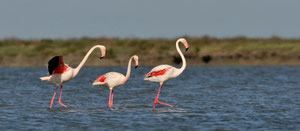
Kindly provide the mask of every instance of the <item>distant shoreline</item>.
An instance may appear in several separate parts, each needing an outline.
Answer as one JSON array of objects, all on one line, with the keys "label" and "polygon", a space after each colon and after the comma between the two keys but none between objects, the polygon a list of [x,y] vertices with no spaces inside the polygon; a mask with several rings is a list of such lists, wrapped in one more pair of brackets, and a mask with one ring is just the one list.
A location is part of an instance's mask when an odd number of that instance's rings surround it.
[{"label": "distant shoreline", "polygon": [[[140,65],[151,66],[161,64],[180,65],[181,60],[176,50],[175,45],[176,39],[150,39],[128,38],[123,39],[115,38],[105,38],[87,38],[58,40],[47,39],[35,40],[22,40],[13,38],[0,40],[0,67],[11,67],[46,66],[49,59],[56,55],[64,55],[64,61],[74,67],[78,65],[88,50],[94,45],[101,44],[106,46],[107,50],[107,56],[103,59],[99,60],[99,51],[97,50],[91,55],[85,66],[118,66],[127,65],[129,57],[134,54],[138,55],[140,58]],[[190,50],[186,52],[182,50],[187,60],[187,65],[300,65],[300,39],[284,39],[276,37],[266,38],[254,38],[238,37],[221,39],[212,37],[205,36],[203,37],[185,37],[190,45]]]},{"label": "distant shoreline", "polygon": [[[216,66],[221,65],[228,66],[232,65],[235,66],[242,66],[271,65],[269,66],[276,65],[300,65],[300,58],[293,56],[283,56],[260,58],[255,58],[254,56],[249,58],[236,58],[229,56],[211,56],[210,61],[206,63],[203,59],[204,59],[208,56],[197,57],[199,56],[191,58],[186,58],[187,64],[197,66],[197,65],[202,66]],[[50,57],[45,60],[41,60],[44,58],[38,58],[34,57],[26,58],[20,57],[16,58],[8,57],[1,57],[2,62],[3,61],[11,61],[0,65],[0,67],[30,67],[32,66],[37,67],[41,67],[46,66],[47,62],[47,60],[51,58]],[[103,59],[99,60],[98,58],[90,58],[86,64],[84,65],[87,66],[124,66],[128,64],[128,60],[107,59]],[[156,59],[147,62],[147,58],[141,57],[140,58],[140,65],[143,66],[153,66],[161,64],[165,64],[181,66],[181,61],[178,55],[178,58],[166,58],[158,60]],[[64,58],[66,63],[70,64],[72,67],[76,67],[80,62],[81,58],[77,60],[71,61],[67,59],[71,57],[72,56],[65,56]],[[173,59],[179,59],[179,63],[175,63]],[[20,62],[25,62],[23,61],[27,61],[28,63],[25,64]],[[44,63],[39,61],[45,61]]]}]

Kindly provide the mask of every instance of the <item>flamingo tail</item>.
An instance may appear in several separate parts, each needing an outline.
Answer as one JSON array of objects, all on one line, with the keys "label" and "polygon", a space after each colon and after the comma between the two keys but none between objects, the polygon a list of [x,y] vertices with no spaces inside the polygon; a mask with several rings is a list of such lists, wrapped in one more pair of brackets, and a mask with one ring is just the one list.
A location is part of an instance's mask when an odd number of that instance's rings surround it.
[{"label": "flamingo tail", "polygon": [[50,77],[48,76],[44,77],[40,77],[40,80],[43,81],[49,81]]}]

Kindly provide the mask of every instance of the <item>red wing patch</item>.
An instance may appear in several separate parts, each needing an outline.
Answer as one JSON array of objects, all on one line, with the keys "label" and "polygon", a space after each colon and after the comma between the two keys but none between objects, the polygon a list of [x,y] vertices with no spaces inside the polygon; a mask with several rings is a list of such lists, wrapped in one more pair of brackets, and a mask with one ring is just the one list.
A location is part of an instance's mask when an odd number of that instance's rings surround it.
[{"label": "red wing patch", "polygon": [[170,68],[166,69],[168,68],[162,70],[156,71],[154,71],[147,74],[147,77],[151,77],[155,76],[156,77],[162,75],[164,75],[169,69]]},{"label": "red wing patch", "polygon": [[106,78],[105,76],[100,76],[100,77],[95,80],[95,81],[100,82],[104,82]]},{"label": "red wing patch", "polygon": [[66,67],[63,66],[65,66],[63,60],[63,56],[61,55],[57,55],[59,56],[56,56],[49,60],[48,65],[48,69],[49,75],[56,74],[61,74],[66,71]]},{"label": "red wing patch", "polygon": [[67,71],[67,66],[59,66],[54,70],[53,74],[61,74]]}]

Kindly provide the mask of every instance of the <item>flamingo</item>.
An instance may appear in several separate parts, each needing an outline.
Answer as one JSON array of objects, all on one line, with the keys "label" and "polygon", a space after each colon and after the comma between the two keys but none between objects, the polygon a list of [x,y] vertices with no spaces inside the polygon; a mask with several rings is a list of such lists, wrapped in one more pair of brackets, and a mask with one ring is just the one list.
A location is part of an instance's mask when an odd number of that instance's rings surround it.
[{"label": "flamingo", "polygon": [[110,91],[109,100],[108,104],[110,108],[113,107],[113,102],[114,88],[122,85],[126,83],[128,80],[130,76],[131,68],[131,63],[133,58],[135,62],[135,68],[139,67],[138,66],[138,57],[137,55],[133,55],[129,60],[128,65],[126,76],[123,75],[123,74],[116,72],[109,72],[105,74],[100,76],[94,81],[92,85],[94,86],[99,85],[101,85],[107,88],[109,88]]},{"label": "flamingo", "polygon": [[186,61],[184,56],[181,51],[179,47],[179,43],[181,43],[185,46],[186,50],[186,52],[189,48],[189,46],[187,42],[184,38],[179,38],[176,42],[176,48],[180,56],[181,56],[182,62],[183,63],[181,68],[179,69],[169,65],[159,65],[153,68],[150,72],[145,75],[144,80],[148,81],[155,82],[159,83],[160,85],[157,95],[154,101],[153,108],[155,108],[157,103],[165,105],[170,107],[174,107],[173,106],[166,103],[164,103],[158,100],[160,92],[164,83],[165,82],[180,75],[185,69],[186,67]]},{"label": "flamingo", "polygon": [[61,99],[63,84],[68,81],[74,78],[79,72],[83,66],[94,49],[98,48],[101,50],[101,54],[100,59],[104,57],[106,48],[104,46],[100,45],[96,45],[91,48],[80,63],[76,68],[73,68],[68,65],[69,64],[64,64],[63,60],[63,56],[61,55],[56,56],[51,59],[50,60],[48,63],[48,68],[49,76],[41,77],[40,76],[41,81],[46,81],[51,83],[56,84],[56,88],[51,101],[50,105],[50,109],[52,109],[53,102],[59,85],[61,86],[60,91],[59,100],[59,104],[63,106],[63,107],[67,107],[66,105],[61,102]]}]

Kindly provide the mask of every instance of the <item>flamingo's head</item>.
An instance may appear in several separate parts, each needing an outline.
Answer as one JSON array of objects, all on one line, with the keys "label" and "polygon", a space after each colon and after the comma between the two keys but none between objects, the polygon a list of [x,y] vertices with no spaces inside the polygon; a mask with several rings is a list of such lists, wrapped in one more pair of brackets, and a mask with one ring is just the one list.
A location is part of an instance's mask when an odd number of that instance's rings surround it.
[{"label": "flamingo's head", "polygon": [[185,41],[187,40],[183,38],[179,38],[177,41],[181,42],[183,45],[184,43],[184,45],[186,49],[187,52],[189,48],[189,45],[187,41]]},{"label": "flamingo's head", "polygon": [[137,55],[133,55],[135,56],[132,56],[135,62],[135,68],[137,68],[139,64],[139,60],[138,62],[139,59]]},{"label": "flamingo's head", "polygon": [[101,53],[100,58],[100,59],[104,58],[106,53],[106,49],[105,46],[100,46]]}]

